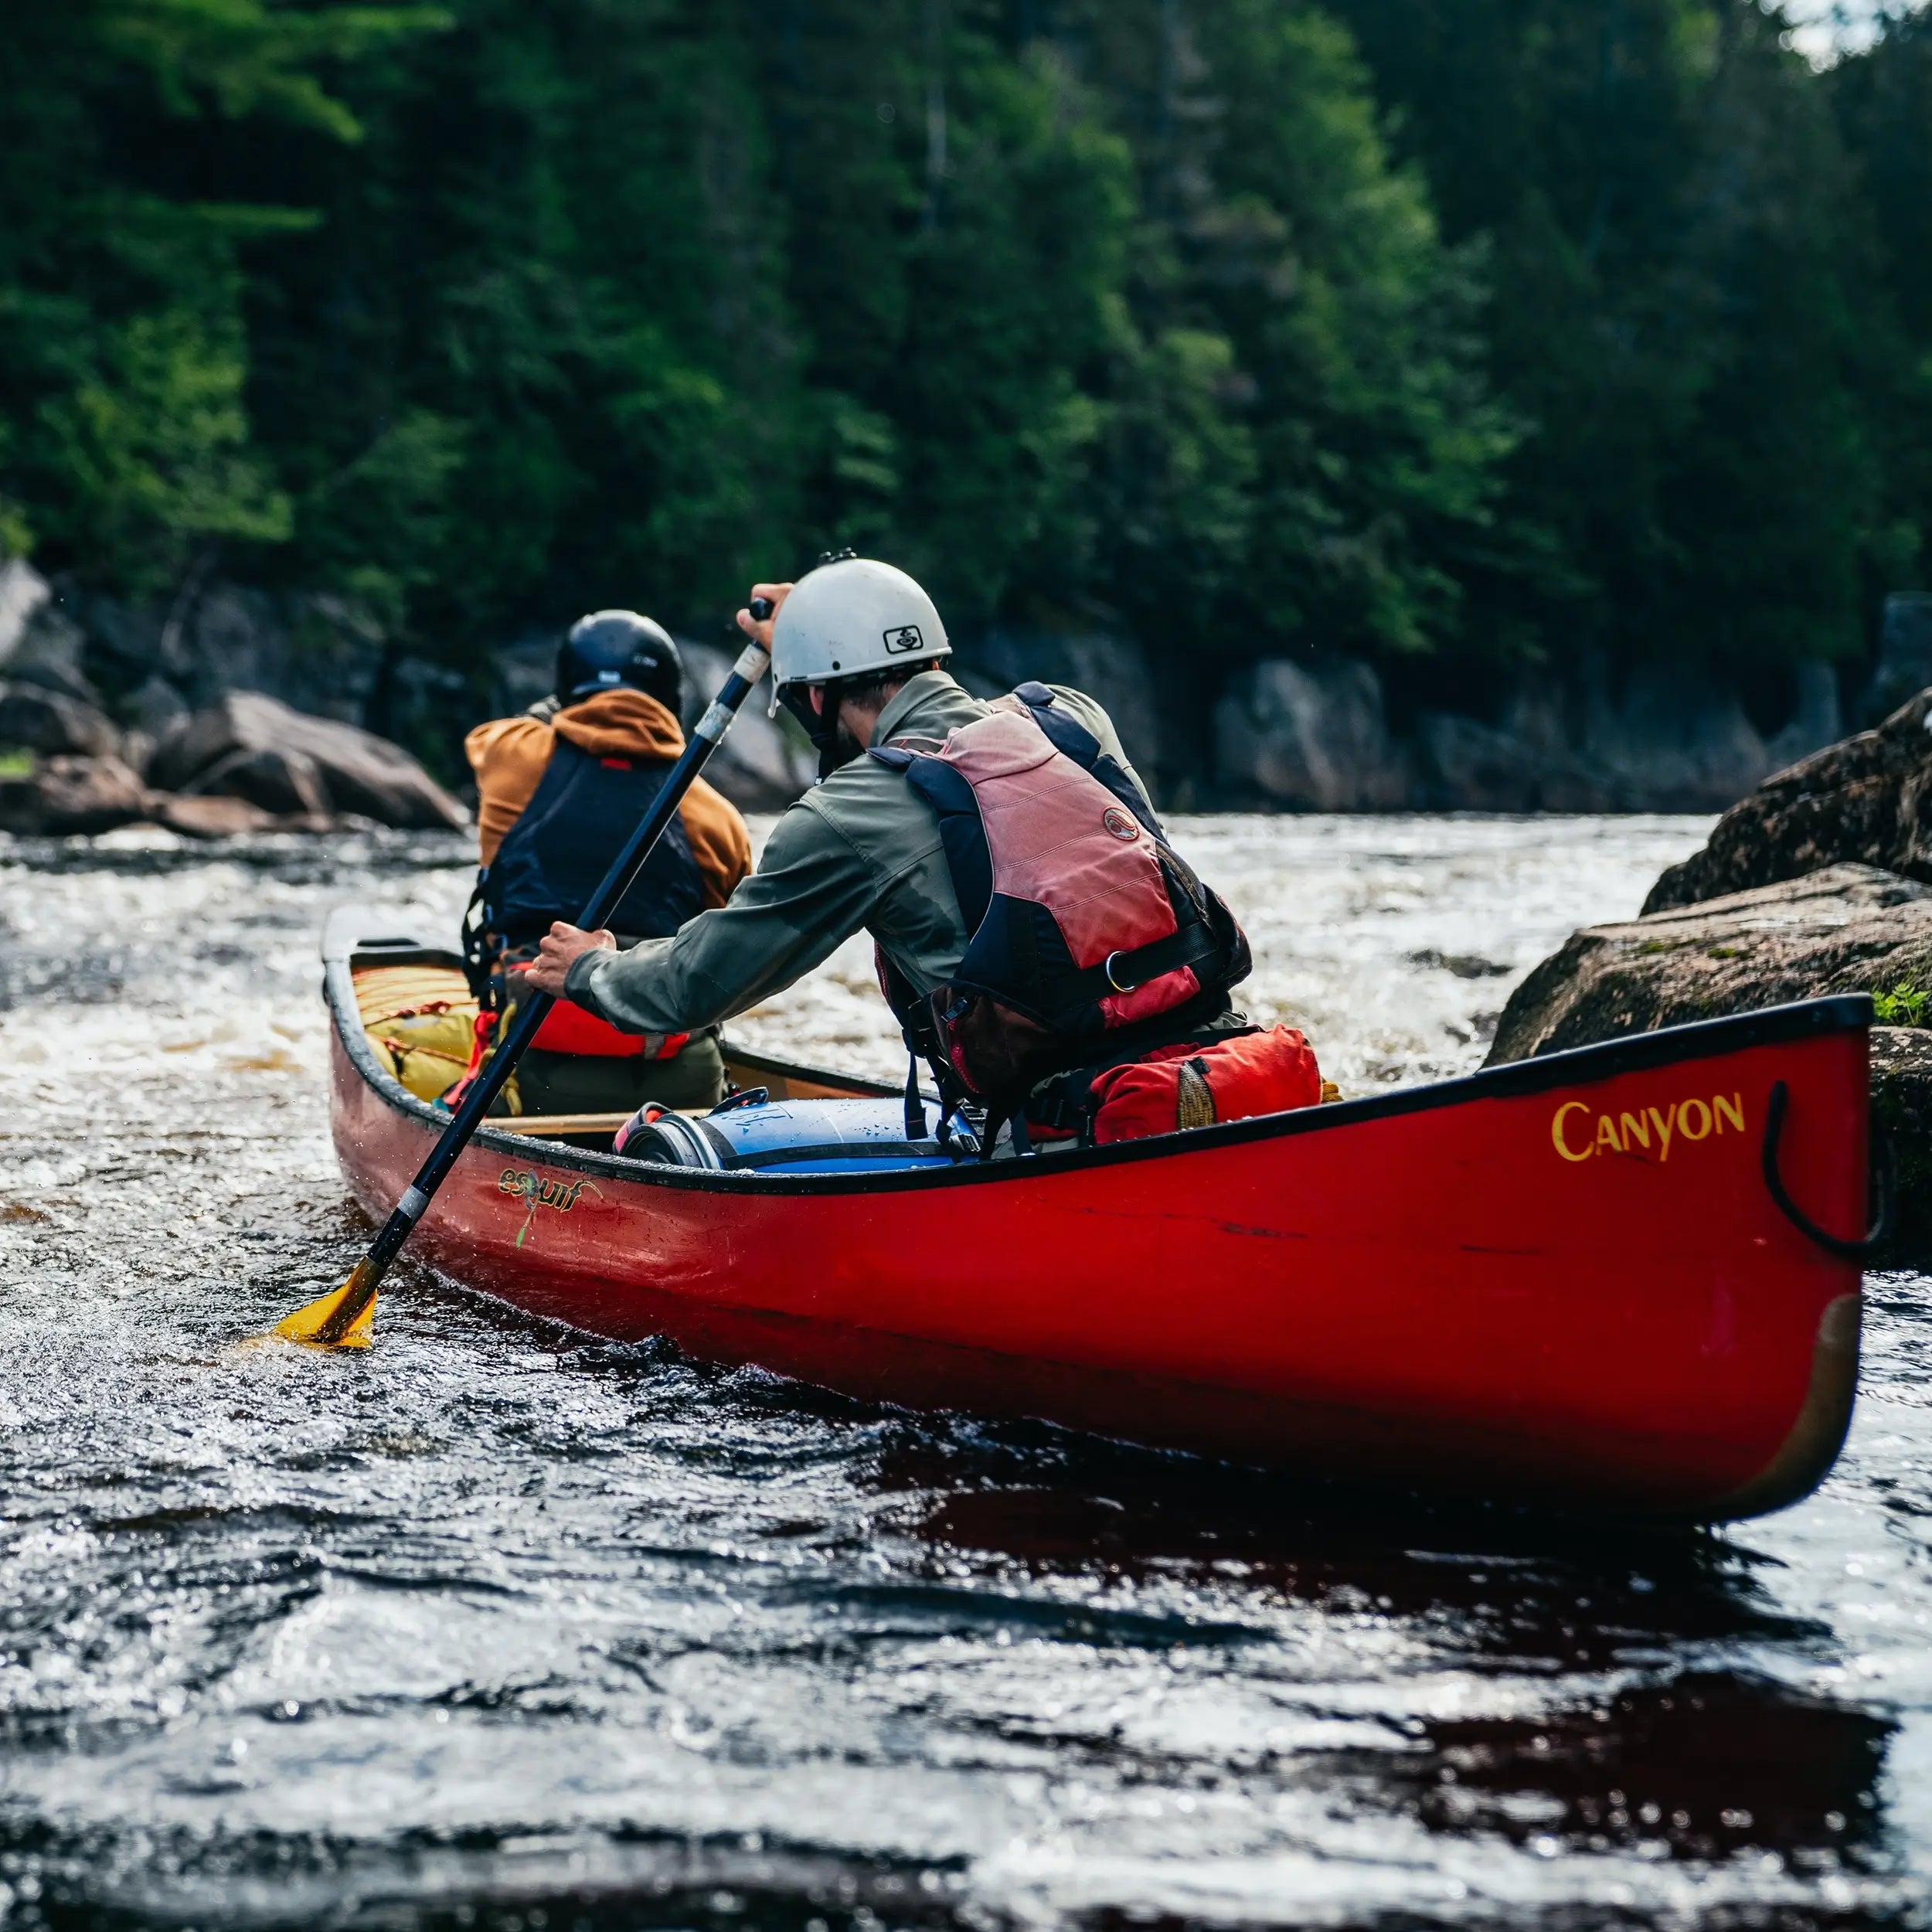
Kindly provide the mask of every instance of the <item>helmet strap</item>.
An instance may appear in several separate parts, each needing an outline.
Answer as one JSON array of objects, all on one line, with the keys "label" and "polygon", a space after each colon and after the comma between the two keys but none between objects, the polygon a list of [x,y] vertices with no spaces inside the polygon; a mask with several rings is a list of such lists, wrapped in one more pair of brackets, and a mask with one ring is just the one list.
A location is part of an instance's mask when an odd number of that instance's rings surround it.
[{"label": "helmet strap", "polygon": [[842,729],[839,717],[842,680],[824,684],[825,702],[823,711],[815,711],[811,701],[811,685],[802,684],[789,685],[779,691],[778,700],[800,724],[819,755],[818,778],[822,781],[859,756],[862,749]]}]

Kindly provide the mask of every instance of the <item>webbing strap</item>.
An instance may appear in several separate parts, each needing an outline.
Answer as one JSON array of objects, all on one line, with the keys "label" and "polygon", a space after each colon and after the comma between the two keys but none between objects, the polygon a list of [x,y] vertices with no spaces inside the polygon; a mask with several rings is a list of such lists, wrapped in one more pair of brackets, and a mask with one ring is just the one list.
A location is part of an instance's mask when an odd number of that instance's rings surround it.
[{"label": "webbing strap", "polygon": [[1069,998],[1099,1002],[1110,995],[1129,992],[1168,973],[1205,962],[1219,955],[1222,946],[1206,921],[1202,919],[1143,947],[1111,954],[1100,965],[1086,969],[1072,980]]},{"label": "webbing strap", "polygon": [[909,1052],[909,1066],[904,1094],[904,1122],[908,1141],[923,1141],[926,1137],[923,1104],[919,1084],[920,1063],[917,1053]]}]

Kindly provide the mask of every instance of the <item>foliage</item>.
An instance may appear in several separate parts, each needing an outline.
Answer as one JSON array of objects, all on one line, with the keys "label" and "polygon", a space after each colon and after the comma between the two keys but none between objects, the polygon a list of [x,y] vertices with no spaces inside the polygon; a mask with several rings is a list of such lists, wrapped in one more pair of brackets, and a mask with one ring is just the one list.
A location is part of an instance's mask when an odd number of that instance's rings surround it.
[{"label": "foliage", "polygon": [[1539,659],[1706,661],[1749,679],[1862,649],[1880,594],[1923,577],[1932,501],[1932,29],[1900,18],[1869,53],[1815,73],[1753,0],[467,0],[432,7],[270,0],[67,0],[16,12],[0,60],[0,544],[135,597],[165,597],[219,549],[230,572],[349,594],[388,635],[461,665],[520,630],[618,601],[709,629],[747,582],[848,541],[891,555],[928,578],[959,631],[998,621],[1127,626],[1191,669],[1264,652],[1357,651],[1435,689]]},{"label": "foliage", "polygon": [[[1896,507],[1897,478],[1927,435],[1900,419],[1900,375],[1911,358],[1895,325],[1900,264],[1880,260],[1855,112],[1833,112],[1888,73],[1900,148],[1923,141],[1929,94],[1897,86],[1895,40],[1822,77],[1782,46],[1781,20],[1747,0],[1339,0],[1436,191],[1449,235],[1489,237],[1495,279],[1490,364],[1504,393],[1536,426],[1510,466],[1513,497],[1540,506],[1574,580],[1570,634],[1620,659],[1713,660],[1735,672],[1860,653],[1872,631],[1877,596],[1909,583],[1918,536]],[[1903,210],[1910,192],[1903,169],[1894,198]]]},{"label": "foliage", "polygon": [[274,453],[256,442],[245,404],[250,343],[243,313],[243,248],[254,238],[310,228],[311,216],[236,192],[208,167],[202,123],[212,117],[253,117],[256,139],[311,128],[337,141],[354,138],[354,119],[320,87],[313,63],[424,30],[440,18],[424,9],[278,8],[260,0],[71,0],[71,5],[21,10],[0,42],[0,124],[9,129],[0,189],[0,532],[19,548],[38,541],[56,562],[79,563],[137,593],[159,591],[181,574],[195,546],[221,539],[274,543],[289,535],[292,521]]},{"label": "foliage", "polygon": [[1889,989],[1875,987],[1872,990],[1874,1017],[1878,1024],[1886,1026],[1915,1027],[1924,1024],[1928,1000],[1932,998],[1932,993],[1906,981]]}]

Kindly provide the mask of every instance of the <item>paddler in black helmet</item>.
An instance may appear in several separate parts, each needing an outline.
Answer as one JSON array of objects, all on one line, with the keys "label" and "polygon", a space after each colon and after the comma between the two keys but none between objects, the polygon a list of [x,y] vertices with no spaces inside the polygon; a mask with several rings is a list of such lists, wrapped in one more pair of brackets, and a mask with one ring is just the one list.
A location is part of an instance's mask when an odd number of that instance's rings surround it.
[{"label": "paddler in black helmet", "polygon": [[[479,879],[466,932],[474,980],[493,992],[501,1028],[539,943],[555,923],[583,903],[656,794],[685,741],[679,719],[685,677],[677,645],[662,625],[634,611],[611,610],[587,615],[571,627],[558,653],[555,693],[520,716],[478,725],[464,745],[478,787]],[[723,1096],[724,1074],[714,1029],[709,1026],[621,1031],[580,1007],[558,1007],[515,1075],[520,1111],[527,1114],[623,1113],[648,1097],[672,1106],[709,1106]],[[676,820],[621,905],[614,926],[628,943],[670,934],[708,908],[721,908],[750,869],[750,842],[743,820],[729,802],[699,779],[683,800]]]},{"label": "paddler in black helmet", "polygon": [[[626,946],[614,932],[587,933],[560,920],[543,940],[530,978],[620,1028],[651,1036],[715,1026],[789,987],[861,929],[876,940],[883,981],[913,1052],[939,1078],[949,1102],[978,1102],[1005,1121],[1033,1099],[1032,1118],[1077,1114],[1092,1070],[1232,1026],[1227,988],[1248,969],[1247,949],[1233,920],[1165,844],[1150,801],[1103,706],[1077,690],[1032,684],[990,706],[968,693],[944,668],[952,651],[937,607],[918,583],[890,564],[849,556],[825,562],[798,582],[754,585],[774,614],[761,621],[741,609],[739,627],[770,650],[775,693],[809,732],[820,753],[820,781],[781,816],[754,871],[721,909],[702,913],[671,937]],[[1038,905],[993,893],[994,846],[1020,819],[1048,855],[1025,862]],[[1124,864],[1134,845],[1154,901],[1110,910],[1081,881]],[[975,940],[1032,940],[1033,913],[1043,913],[1039,947],[969,984],[961,976]],[[1002,800],[986,826],[973,811],[974,786],[984,780]],[[1085,961],[1055,947],[1063,929],[1081,928]],[[1002,767],[988,732],[1022,747],[1016,768]],[[977,745],[981,755],[949,766],[940,754]],[[1041,1083],[1063,1076],[1060,1093],[1048,1097]]]}]

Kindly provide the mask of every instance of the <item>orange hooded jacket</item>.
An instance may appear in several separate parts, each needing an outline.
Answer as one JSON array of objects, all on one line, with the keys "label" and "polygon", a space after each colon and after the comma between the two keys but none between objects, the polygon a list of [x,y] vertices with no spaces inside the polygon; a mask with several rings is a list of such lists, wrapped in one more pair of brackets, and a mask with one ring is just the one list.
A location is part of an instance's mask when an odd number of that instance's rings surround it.
[{"label": "orange hooded jacket", "polygon": [[[597,693],[558,713],[549,723],[529,714],[481,723],[468,734],[464,750],[478,785],[479,862],[488,866],[504,838],[534,795],[550,762],[557,734],[590,756],[672,761],[685,748],[682,728],[666,706],[641,691],[622,687]],[[694,781],[681,805],[680,817],[702,881],[706,906],[722,906],[751,867],[749,831],[736,809],[700,777]]]}]

